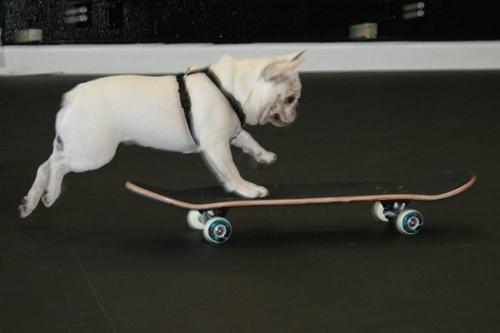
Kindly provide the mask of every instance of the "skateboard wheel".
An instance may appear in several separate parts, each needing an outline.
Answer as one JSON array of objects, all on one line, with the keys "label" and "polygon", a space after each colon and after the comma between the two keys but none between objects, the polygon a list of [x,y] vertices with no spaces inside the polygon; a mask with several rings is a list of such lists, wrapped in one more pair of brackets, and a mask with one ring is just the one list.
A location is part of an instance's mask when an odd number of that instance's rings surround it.
[{"label": "skateboard wheel", "polygon": [[373,204],[372,209],[372,214],[376,221],[385,222],[389,222],[389,220],[385,214],[385,209],[383,205],[380,201],[377,201]]},{"label": "skateboard wheel", "polygon": [[187,215],[187,223],[189,227],[193,230],[203,230],[205,224],[203,220],[203,214],[197,210],[190,210]]},{"label": "skateboard wheel", "polygon": [[224,218],[220,217],[213,217],[207,221],[205,225],[203,230],[203,234],[205,238],[209,243],[214,244],[221,244],[227,241],[230,237],[232,233],[232,227],[228,220]]},{"label": "skateboard wheel", "polygon": [[420,232],[421,228],[423,227],[424,223],[423,215],[416,210],[408,209],[402,211],[397,217],[395,224],[397,231],[403,235],[407,236],[411,236],[415,235]]}]

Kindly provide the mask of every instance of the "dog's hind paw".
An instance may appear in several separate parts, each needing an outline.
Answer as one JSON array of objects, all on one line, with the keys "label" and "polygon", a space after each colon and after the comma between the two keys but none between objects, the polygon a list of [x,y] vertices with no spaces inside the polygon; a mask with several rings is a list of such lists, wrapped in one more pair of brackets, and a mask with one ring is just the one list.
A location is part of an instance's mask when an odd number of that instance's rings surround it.
[{"label": "dog's hind paw", "polygon": [[18,208],[18,212],[19,212],[21,218],[25,218],[31,214],[34,209],[34,208],[29,207],[29,203],[26,197],[22,199],[21,203]]}]

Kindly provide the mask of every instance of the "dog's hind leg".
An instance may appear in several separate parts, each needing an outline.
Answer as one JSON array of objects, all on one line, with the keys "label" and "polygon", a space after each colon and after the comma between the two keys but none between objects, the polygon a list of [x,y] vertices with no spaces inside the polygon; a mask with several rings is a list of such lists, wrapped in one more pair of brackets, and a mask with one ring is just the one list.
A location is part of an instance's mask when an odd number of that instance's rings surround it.
[{"label": "dog's hind leg", "polygon": [[50,164],[51,156],[49,159],[39,166],[34,183],[32,185],[28,193],[23,199],[18,209],[21,217],[23,218],[28,216],[37,206],[48,185],[50,169]]},{"label": "dog's hind leg", "polygon": [[58,136],[55,138],[53,151],[49,159],[39,166],[34,183],[32,185],[28,193],[23,199],[18,209],[21,217],[24,218],[31,214],[32,212],[37,206],[41,198],[45,206],[51,206],[60,194],[60,190],[62,179],[67,172],[69,171],[64,162],[64,158],[62,154],[62,144]]},{"label": "dog's hind leg", "polygon": [[[59,196],[61,192],[61,187],[63,178],[70,170],[66,163],[62,152],[62,148],[58,147],[58,143],[54,143],[54,151],[49,160],[49,177],[46,189],[46,193],[42,197],[42,203],[47,207],[51,207],[56,200]],[[56,142],[58,139],[56,137]]]}]

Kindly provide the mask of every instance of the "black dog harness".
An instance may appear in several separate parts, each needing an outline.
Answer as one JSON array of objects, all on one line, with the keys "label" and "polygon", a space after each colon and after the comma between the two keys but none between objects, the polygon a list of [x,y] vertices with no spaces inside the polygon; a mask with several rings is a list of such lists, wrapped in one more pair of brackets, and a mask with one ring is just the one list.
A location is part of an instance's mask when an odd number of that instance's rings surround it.
[{"label": "black dog harness", "polygon": [[187,124],[191,135],[196,144],[200,145],[193,129],[193,121],[191,111],[191,106],[192,106],[189,93],[186,86],[185,79],[186,75],[201,73],[205,74],[224,96],[228,101],[239,120],[242,128],[245,124],[246,118],[240,102],[229,92],[222,86],[217,76],[208,67],[202,69],[190,71],[189,69],[184,73],[176,75],[178,85],[178,89],[181,105],[185,114]]}]

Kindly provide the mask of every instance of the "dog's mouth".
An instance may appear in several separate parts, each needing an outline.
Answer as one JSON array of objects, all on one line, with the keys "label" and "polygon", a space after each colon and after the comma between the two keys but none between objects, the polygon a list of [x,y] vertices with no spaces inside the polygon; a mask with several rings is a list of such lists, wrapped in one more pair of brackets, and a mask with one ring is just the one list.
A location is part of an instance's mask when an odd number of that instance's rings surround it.
[{"label": "dog's mouth", "polygon": [[279,113],[275,113],[270,116],[269,121],[276,127],[283,127],[287,126],[291,124],[291,122],[287,122],[283,121]]}]

